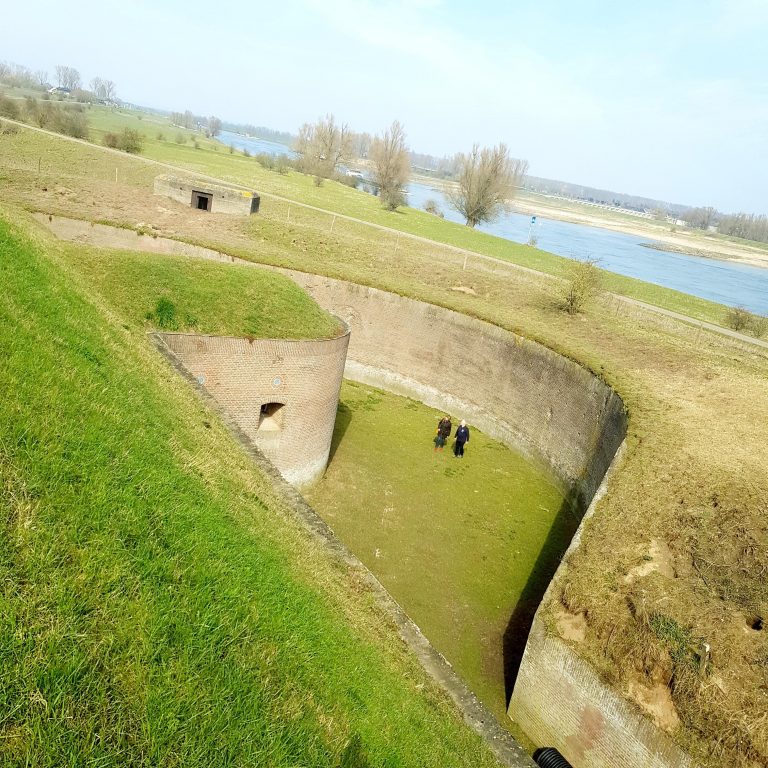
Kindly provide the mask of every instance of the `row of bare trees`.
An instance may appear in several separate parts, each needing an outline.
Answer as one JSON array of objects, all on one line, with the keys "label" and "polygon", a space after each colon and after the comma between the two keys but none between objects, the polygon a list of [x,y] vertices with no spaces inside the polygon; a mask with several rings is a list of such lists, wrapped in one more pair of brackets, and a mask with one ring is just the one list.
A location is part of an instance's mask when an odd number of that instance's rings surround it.
[{"label": "row of bare trees", "polygon": [[98,99],[106,101],[114,101],[116,97],[116,86],[113,81],[99,77],[95,77],[90,82],[90,90]]},{"label": "row of bare trees", "polygon": [[197,116],[187,109],[184,113],[178,112],[172,112],[170,115],[170,120],[172,124],[183,128],[196,130],[199,127],[203,129],[208,137],[216,137],[220,132],[222,128],[222,120],[215,116]]},{"label": "row of bare trees", "polygon": [[[353,132],[346,123],[340,124],[329,114],[313,123],[305,123],[301,127],[293,148],[299,156],[298,167],[300,171],[314,175],[318,184],[325,178],[332,178],[340,165],[356,157],[368,159],[371,166],[371,179],[377,187],[383,205],[392,211],[405,203],[404,189],[410,178],[411,170],[410,155],[403,126],[397,119],[381,134],[372,137],[368,134]],[[465,219],[468,226],[473,227],[482,222],[491,221],[507,208],[528,170],[528,161],[511,157],[505,143],[491,148],[482,148],[476,144],[468,154],[459,153],[452,161],[456,170],[456,184],[446,195],[450,203]]]}]

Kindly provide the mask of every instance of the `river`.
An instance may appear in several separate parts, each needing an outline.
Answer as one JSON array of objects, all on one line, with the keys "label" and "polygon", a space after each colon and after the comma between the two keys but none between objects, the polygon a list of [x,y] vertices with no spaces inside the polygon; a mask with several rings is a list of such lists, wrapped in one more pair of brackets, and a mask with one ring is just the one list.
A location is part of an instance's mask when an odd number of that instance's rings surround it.
[{"label": "river", "polygon": [[[538,248],[564,257],[578,259],[595,258],[604,269],[731,306],[742,306],[753,312],[768,315],[768,269],[720,260],[671,252],[643,246],[650,239],[590,226],[548,219],[538,216],[532,231],[536,238]],[[492,223],[478,226],[479,230],[519,243],[528,242],[531,217],[515,213],[506,213]],[[222,131],[219,140],[240,150],[246,149],[252,154],[266,153],[276,155],[294,156],[293,151],[284,144]],[[449,206],[442,192],[427,185],[411,182],[407,188],[409,206],[421,209],[427,200],[433,199],[449,221],[464,223],[463,218]]]}]

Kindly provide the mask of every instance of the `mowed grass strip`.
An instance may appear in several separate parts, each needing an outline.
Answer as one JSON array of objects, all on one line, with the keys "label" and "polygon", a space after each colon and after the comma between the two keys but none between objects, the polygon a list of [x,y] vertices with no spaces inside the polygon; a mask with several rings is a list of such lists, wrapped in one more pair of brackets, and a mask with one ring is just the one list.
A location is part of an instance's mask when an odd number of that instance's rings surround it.
[{"label": "mowed grass strip", "polygon": [[253,468],[225,431],[149,347],[143,333],[109,323],[102,312],[77,291],[53,249],[52,256],[5,221],[0,222],[0,525],[0,765],[188,766],[493,765],[489,752],[391,634],[391,628],[353,577],[327,560],[283,511],[267,479]]},{"label": "mowed grass strip", "polygon": [[85,280],[89,288],[105,298],[109,305],[134,325],[206,334],[271,338],[327,338],[335,336],[341,329],[339,321],[321,309],[313,299],[290,279],[273,271],[234,264],[221,264],[192,258],[103,249],[67,244],[62,247],[62,252],[75,271]]},{"label": "mowed grass strip", "polygon": [[[435,451],[433,440],[440,413],[418,402],[352,382],[343,383],[330,463],[323,479],[307,493],[309,500],[345,543],[362,559],[501,722],[505,721],[504,631],[523,600],[536,605],[579,523],[577,518],[550,477],[514,452],[473,427],[463,460],[453,457],[450,440],[443,451]],[[524,643],[526,628],[517,628],[519,644]],[[453,414],[454,432],[462,415]]]}]

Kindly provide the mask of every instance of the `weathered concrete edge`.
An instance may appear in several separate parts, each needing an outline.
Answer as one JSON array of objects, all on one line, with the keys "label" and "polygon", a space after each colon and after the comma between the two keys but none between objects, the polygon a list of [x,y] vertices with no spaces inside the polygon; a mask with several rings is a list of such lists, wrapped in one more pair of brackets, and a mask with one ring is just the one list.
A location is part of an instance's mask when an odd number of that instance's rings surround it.
[{"label": "weathered concrete edge", "polygon": [[148,336],[155,347],[169,362],[176,371],[193,388],[208,408],[216,413],[248,456],[268,475],[274,488],[296,518],[313,538],[325,548],[327,552],[363,577],[374,595],[379,608],[383,610],[397,626],[400,637],[415,655],[426,672],[448,695],[462,714],[464,721],[480,735],[501,763],[510,768],[535,768],[534,762],[508,731],[503,728],[458,675],[449,663],[431,644],[421,631],[368,568],[337,538],[333,531],[293,486],[289,484],[244,432],[239,428],[206,390],[185,368],[180,360],[165,344],[159,334],[150,332]]}]

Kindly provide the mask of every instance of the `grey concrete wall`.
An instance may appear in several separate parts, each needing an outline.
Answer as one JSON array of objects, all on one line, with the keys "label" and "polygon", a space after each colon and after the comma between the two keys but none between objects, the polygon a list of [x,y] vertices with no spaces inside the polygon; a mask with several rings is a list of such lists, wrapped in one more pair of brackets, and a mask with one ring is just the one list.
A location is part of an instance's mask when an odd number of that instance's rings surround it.
[{"label": "grey concrete wall", "polygon": [[[165,347],[223,408],[237,425],[273,463],[286,480],[298,486],[310,484],[322,476],[328,460],[349,339],[349,330],[336,338],[324,340],[270,340],[172,333],[155,334]],[[261,406],[266,403],[281,403],[278,429],[267,430],[261,416]]]},{"label": "grey concrete wall", "polygon": [[154,194],[171,198],[187,206],[191,206],[193,190],[212,195],[211,213],[221,213],[237,215],[249,215],[258,210],[259,196],[254,192],[241,187],[212,183],[208,181],[185,177],[166,175],[160,175],[154,179]]},{"label": "grey concrete wall", "polygon": [[480,320],[397,295],[343,281],[281,269],[307,290],[322,307],[342,318],[350,325],[351,337],[345,376],[420,400],[466,421],[551,469],[566,490],[586,509],[626,432],[626,416],[621,399],[610,388],[585,369],[541,345]]}]

